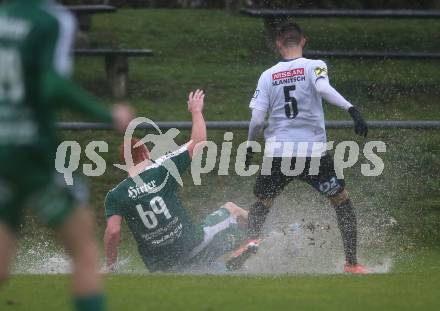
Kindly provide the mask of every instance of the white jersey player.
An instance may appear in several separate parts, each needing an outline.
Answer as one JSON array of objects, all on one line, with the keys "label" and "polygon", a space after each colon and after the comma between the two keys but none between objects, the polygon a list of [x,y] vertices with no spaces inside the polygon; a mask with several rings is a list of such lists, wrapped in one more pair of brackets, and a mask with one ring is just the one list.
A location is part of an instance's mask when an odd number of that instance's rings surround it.
[{"label": "white jersey player", "polygon": [[[266,145],[265,159],[271,159],[270,173],[262,171],[257,178],[254,192],[258,200],[250,207],[248,233],[250,239],[256,239],[260,237],[262,227],[274,199],[291,180],[298,179],[309,184],[322,194],[329,198],[336,212],[338,224],[341,233],[346,259],[345,272],[356,273],[365,273],[369,270],[358,263],[356,254],[357,242],[357,225],[353,206],[345,189],[345,181],[336,177],[332,156],[326,152],[326,134],[322,99],[348,111],[354,120],[355,132],[360,135],[366,137],[368,129],[358,110],[334,89],[330,86],[326,65],[323,61],[302,58],[302,50],[306,42],[301,28],[295,23],[289,22],[279,27],[276,37],[276,45],[283,59],[277,64],[264,72],[260,77],[257,88],[250,104],[252,112],[248,138],[249,144],[246,162],[248,166],[253,155],[251,142],[256,140],[264,126],[265,119],[268,118],[268,125],[264,130]],[[291,169],[302,159],[303,170],[295,176],[285,174],[282,168],[283,158],[288,160]],[[318,171],[312,174],[312,165],[317,159],[319,166]],[[267,148],[274,142],[274,146]]]},{"label": "white jersey player", "polygon": [[[321,88],[330,87],[328,79],[326,64],[320,60],[313,60],[299,57],[292,59],[285,59],[264,72],[259,79],[258,85],[250,104],[250,108],[255,111],[255,115],[263,117],[268,116],[268,125],[264,131],[264,139],[283,143],[294,143],[294,154],[299,153],[298,144],[305,146],[302,156],[312,156],[312,152],[319,157],[326,152],[326,136]],[[270,155],[265,155],[274,157],[292,156],[292,150],[286,150],[282,143],[279,147],[274,149]],[[332,102],[347,111],[352,105],[341,96],[339,100]],[[257,133],[252,130],[250,140],[254,139]],[[257,125],[250,130],[260,129]]]}]

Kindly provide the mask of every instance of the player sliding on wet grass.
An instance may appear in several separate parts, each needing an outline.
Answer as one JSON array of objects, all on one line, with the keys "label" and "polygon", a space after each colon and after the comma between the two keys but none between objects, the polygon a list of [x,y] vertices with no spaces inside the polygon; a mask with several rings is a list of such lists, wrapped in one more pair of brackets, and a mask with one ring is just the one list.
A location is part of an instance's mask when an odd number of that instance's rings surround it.
[{"label": "player sliding on wet grass", "polygon": [[243,242],[247,225],[247,212],[233,203],[229,202],[213,213],[207,216],[202,224],[197,225],[193,223],[177,196],[179,184],[169,168],[176,167],[180,176],[190,166],[193,155],[200,150],[200,146],[207,138],[205,121],[202,112],[204,104],[204,92],[199,90],[189,94],[188,109],[192,116],[192,128],[191,141],[177,150],[154,161],[150,159],[150,153],[146,146],[136,139],[130,139],[121,146],[121,154],[126,155],[125,147],[130,149],[132,161],[124,156],[129,176],[107,194],[105,205],[107,224],[104,237],[106,260],[105,271],[112,271],[116,268],[119,244],[121,240],[121,222],[125,220],[137,243],[139,253],[143,261],[150,272],[163,271],[181,271],[188,268],[208,266],[221,256],[233,250]]},{"label": "player sliding on wet grass", "polygon": [[[253,155],[251,142],[255,141],[263,128],[266,116],[269,124],[264,130],[267,153],[264,160],[272,165],[267,174],[260,174],[257,178],[254,192],[258,200],[252,206],[249,212],[249,224],[248,231],[251,241],[237,252],[230,262],[231,266],[241,267],[251,252],[255,252],[264,222],[275,197],[294,179],[298,179],[309,184],[329,199],[336,212],[338,226],[341,232],[346,261],[344,271],[351,273],[365,273],[369,270],[358,263],[356,254],[357,242],[357,223],[353,205],[345,188],[344,179],[338,179],[335,172],[333,159],[326,149],[326,134],[322,99],[349,112],[354,121],[355,133],[366,137],[368,129],[358,110],[334,89],[329,83],[326,64],[320,60],[313,60],[302,57],[302,53],[306,40],[301,29],[296,23],[289,22],[282,25],[278,30],[276,38],[276,45],[283,59],[277,64],[264,72],[259,79],[257,88],[250,104],[252,115],[249,129],[248,140],[247,167],[250,163]],[[299,174],[287,176],[285,170],[294,169],[296,164],[301,168]]]}]

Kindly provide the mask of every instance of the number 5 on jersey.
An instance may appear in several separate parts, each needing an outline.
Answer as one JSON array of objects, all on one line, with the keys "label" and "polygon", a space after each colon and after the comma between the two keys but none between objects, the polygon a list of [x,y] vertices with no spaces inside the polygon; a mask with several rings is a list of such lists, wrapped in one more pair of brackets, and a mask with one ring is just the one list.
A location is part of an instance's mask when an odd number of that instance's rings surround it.
[{"label": "number 5 on jersey", "polygon": [[295,90],[296,89],[295,85],[292,85],[288,86],[284,86],[285,106],[284,105],[286,117],[290,119],[294,119],[298,114],[298,111],[297,102],[296,98],[290,95],[290,92]]},{"label": "number 5 on jersey", "polygon": [[136,208],[143,223],[149,229],[153,229],[158,225],[157,215],[163,214],[166,219],[170,219],[171,215],[162,197],[158,196],[153,198],[150,202],[150,206],[152,210],[144,210],[141,204],[136,205]]}]

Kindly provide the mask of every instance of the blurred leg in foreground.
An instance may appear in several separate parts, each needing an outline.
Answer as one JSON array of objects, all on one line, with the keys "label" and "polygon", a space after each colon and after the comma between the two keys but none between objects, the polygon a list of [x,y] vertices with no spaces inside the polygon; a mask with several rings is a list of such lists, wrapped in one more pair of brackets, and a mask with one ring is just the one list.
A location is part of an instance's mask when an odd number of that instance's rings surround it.
[{"label": "blurred leg in foreground", "polygon": [[100,277],[98,274],[99,268],[99,254],[97,246],[93,236],[93,218],[91,213],[88,208],[81,207],[74,210],[72,214],[68,217],[62,227],[57,231],[73,261],[72,290],[75,300],[75,306],[78,311],[99,310],[104,310],[104,297],[102,293],[102,287]]},{"label": "blurred leg in foreground", "polygon": [[15,252],[15,247],[16,241],[15,237],[11,231],[4,225],[0,223],[0,284],[4,283],[8,279],[9,269],[10,265]]}]

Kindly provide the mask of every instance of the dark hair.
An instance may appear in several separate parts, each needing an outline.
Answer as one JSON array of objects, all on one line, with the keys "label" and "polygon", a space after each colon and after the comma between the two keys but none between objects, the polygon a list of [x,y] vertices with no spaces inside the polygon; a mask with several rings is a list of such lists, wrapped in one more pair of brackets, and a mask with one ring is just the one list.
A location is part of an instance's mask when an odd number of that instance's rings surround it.
[{"label": "dark hair", "polygon": [[299,44],[301,40],[304,36],[303,30],[301,28],[298,24],[292,21],[288,21],[278,26],[276,33],[276,39],[280,41],[284,47],[288,47]]}]

